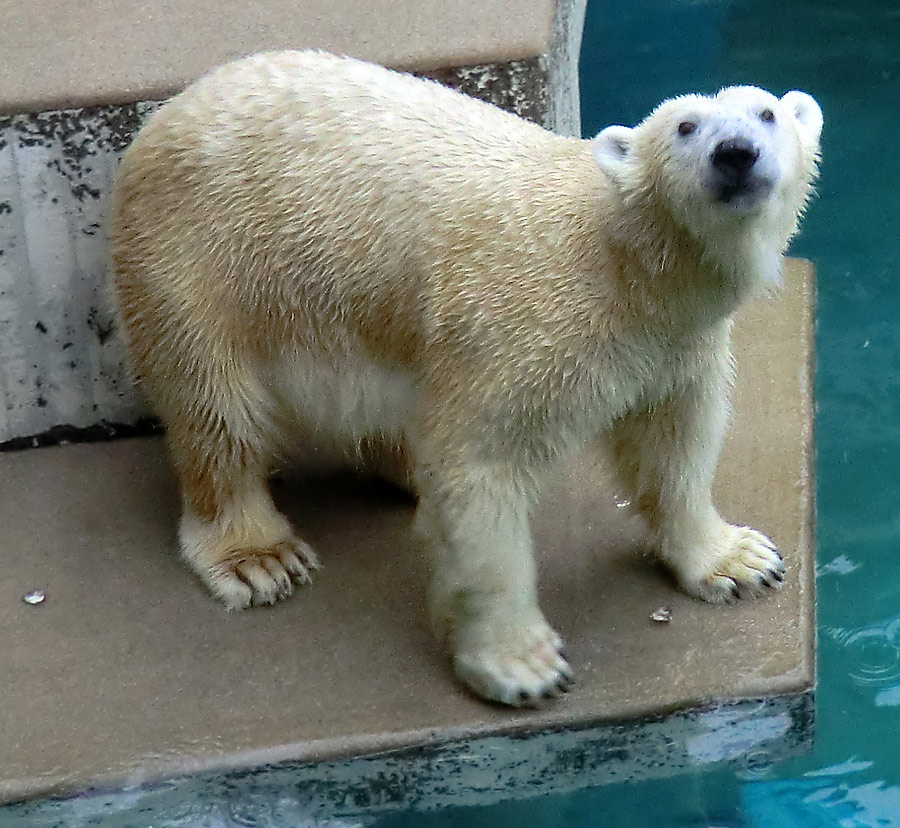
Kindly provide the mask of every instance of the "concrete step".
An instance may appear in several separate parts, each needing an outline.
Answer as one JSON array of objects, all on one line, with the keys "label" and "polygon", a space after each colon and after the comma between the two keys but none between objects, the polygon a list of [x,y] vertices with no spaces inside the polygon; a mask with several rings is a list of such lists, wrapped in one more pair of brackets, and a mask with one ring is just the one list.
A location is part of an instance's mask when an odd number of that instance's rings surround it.
[{"label": "concrete step", "polygon": [[[512,6],[505,0],[481,0],[477,3],[381,0],[273,0],[253,5],[237,0],[218,0],[214,5],[198,0],[161,4],[118,3],[113,0],[89,0],[61,11],[55,0],[34,0],[6,10],[0,33],[0,113],[34,112],[166,98],[214,67],[241,56],[274,49],[321,48],[410,71],[422,72],[548,58],[561,44],[555,41],[562,20],[577,4],[552,0],[525,0]],[[575,22],[579,41],[584,3]]]},{"label": "concrete step", "polygon": [[[175,557],[177,503],[173,477],[158,438],[0,453],[0,543],[4,551],[4,576],[0,581],[0,700],[0,797],[7,802],[96,790],[127,812],[129,786],[165,781],[139,796],[143,825],[151,821],[155,804],[198,782],[255,778],[310,808],[347,812],[479,802],[759,758],[773,759],[804,749],[811,736],[814,648],[813,518],[811,373],[813,274],[809,264],[791,261],[779,297],[747,307],[737,327],[738,380],[735,418],[716,485],[722,514],[770,533],[784,552],[788,569],[784,590],[757,601],[719,608],[688,598],[646,557],[640,524],[618,505],[591,451],[548,493],[535,523],[544,610],[564,636],[579,681],[567,698],[536,712],[491,708],[460,689],[425,627],[423,547],[411,533],[412,503],[385,487],[341,477],[306,487],[292,481],[276,487],[282,507],[322,555],[325,567],[313,584],[279,606],[228,616]],[[1,813],[29,824],[72,824],[72,802],[37,802]],[[650,614],[664,605],[673,611],[670,625],[653,622]],[[36,587],[47,594],[42,604],[30,605],[21,598]]]}]

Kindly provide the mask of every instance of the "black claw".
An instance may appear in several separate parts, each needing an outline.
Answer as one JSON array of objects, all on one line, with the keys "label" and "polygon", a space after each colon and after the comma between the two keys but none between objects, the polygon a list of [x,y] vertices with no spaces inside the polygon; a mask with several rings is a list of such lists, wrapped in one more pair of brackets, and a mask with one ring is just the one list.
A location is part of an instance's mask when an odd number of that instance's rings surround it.
[{"label": "black claw", "polygon": [[570,690],[571,682],[563,678],[556,685],[557,690],[563,694],[567,694]]},{"label": "black claw", "polygon": [[518,701],[521,706],[530,700],[530,694],[523,690],[519,692],[518,697]]},{"label": "black claw", "polygon": [[780,571],[776,571],[772,573],[772,575],[779,583],[783,582],[784,578],[784,573]]}]

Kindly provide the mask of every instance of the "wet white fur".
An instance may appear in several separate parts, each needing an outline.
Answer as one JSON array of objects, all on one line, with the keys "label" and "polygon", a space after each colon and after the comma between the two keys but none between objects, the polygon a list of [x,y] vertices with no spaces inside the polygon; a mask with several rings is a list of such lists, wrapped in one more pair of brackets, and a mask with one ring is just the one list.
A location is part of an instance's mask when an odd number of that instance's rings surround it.
[{"label": "wet white fur", "polygon": [[[570,670],[538,605],[528,517],[545,475],[599,435],[606,435],[619,480],[649,522],[657,549],[687,591],[713,602],[756,593],[781,571],[780,559],[764,535],[726,523],[711,504],[710,487],[728,417],[731,315],[742,301],[773,283],[815,175],[821,114],[810,97],[792,92],[780,100],[757,89],[741,88],[666,102],[636,128],[609,127],[593,142],[563,138],[438,85],[314,51],[260,55],[228,65],[199,81],[153,116],[123,161],[115,196],[113,230],[114,287],[135,370],[164,420],[186,500],[180,538],[185,558],[219,598],[232,608],[279,599],[316,564],[314,557],[274,508],[264,480],[277,457],[301,441],[364,457],[363,445],[406,455],[419,500],[418,523],[433,549],[434,574],[428,602],[436,631],[450,643],[457,673],[477,694],[511,704],[532,703],[563,688]],[[728,211],[706,198],[700,182],[711,141],[742,129],[762,144],[762,162],[778,180],[771,196],[748,212]],[[705,125],[690,148],[676,141],[677,123],[688,116]],[[762,106],[776,111],[778,127],[767,132],[754,120]]]}]

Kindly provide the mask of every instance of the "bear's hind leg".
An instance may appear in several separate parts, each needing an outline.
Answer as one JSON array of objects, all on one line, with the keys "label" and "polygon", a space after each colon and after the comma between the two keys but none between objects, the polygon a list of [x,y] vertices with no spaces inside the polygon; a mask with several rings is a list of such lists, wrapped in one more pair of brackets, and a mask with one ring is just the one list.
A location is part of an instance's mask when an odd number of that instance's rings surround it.
[{"label": "bear's hind leg", "polygon": [[168,422],[167,438],[180,481],[183,505],[179,534],[182,557],[227,609],[241,609],[252,605],[271,604],[292,594],[295,583],[310,583],[309,571],[319,566],[315,553],[310,546],[296,536],[289,522],[276,508],[267,487],[269,464],[273,453],[271,432],[260,422],[241,422],[239,429],[222,414],[193,415]]}]

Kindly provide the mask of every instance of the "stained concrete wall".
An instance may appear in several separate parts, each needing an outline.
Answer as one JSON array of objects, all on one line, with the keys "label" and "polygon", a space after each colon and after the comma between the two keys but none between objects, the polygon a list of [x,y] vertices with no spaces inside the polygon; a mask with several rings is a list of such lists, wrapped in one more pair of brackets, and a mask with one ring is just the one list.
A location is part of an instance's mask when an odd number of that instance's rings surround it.
[{"label": "stained concrete wall", "polygon": [[117,162],[145,117],[156,108],[156,104],[141,104],[7,117],[0,121],[0,370],[0,441],[44,431],[60,423],[85,427],[101,420],[132,421],[142,408],[126,375],[123,350],[115,334],[106,282],[107,264],[106,211]]}]

